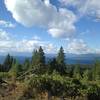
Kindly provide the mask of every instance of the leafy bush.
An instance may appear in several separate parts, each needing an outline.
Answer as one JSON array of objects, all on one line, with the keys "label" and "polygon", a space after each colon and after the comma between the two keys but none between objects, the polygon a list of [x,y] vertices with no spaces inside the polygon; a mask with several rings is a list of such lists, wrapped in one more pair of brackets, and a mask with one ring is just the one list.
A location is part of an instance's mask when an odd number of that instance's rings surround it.
[{"label": "leafy bush", "polygon": [[50,93],[51,95],[60,97],[64,96],[62,97],[71,96],[76,96],[80,94],[79,91],[79,87],[80,89],[81,85],[80,81],[76,79],[72,79],[68,77],[61,76],[61,75],[55,72],[50,75],[48,74],[40,75],[36,75],[30,79],[28,85],[30,89],[30,91],[35,88],[39,91],[37,92],[44,92],[46,91]]},{"label": "leafy bush", "polygon": [[0,78],[9,78],[10,77],[8,73],[6,72],[0,72]]}]

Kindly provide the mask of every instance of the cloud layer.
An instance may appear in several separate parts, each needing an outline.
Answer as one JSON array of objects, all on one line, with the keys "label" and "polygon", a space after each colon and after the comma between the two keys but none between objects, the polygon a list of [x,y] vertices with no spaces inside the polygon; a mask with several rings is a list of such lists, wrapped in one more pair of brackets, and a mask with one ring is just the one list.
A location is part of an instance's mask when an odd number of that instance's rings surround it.
[{"label": "cloud layer", "polygon": [[94,50],[90,47],[86,44],[88,43],[86,43],[81,39],[73,39],[73,40],[69,42],[66,50],[68,53],[79,54],[84,54],[91,53],[95,53],[95,50]]},{"label": "cloud layer", "polygon": [[0,27],[7,28],[14,28],[16,25],[10,22],[4,20],[0,20]]},{"label": "cloud layer", "polygon": [[[53,37],[58,38],[64,38],[74,36],[72,35],[76,32],[76,28],[75,24],[79,19],[80,17],[85,16],[89,16],[93,18],[97,21],[99,21],[100,19],[100,2],[97,1],[99,0],[59,0],[63,6],[62,7],[64,8],[60,8],[60,6],[57,11],[57,8],[49,2],[51,1],[49,0],[5,0],[5,4],[8,11],[10,11],[14,19],[18,22],[27,27],[31,27],[36,26],[41,27],[46,29],[49,34]],[[73,10],[69,9],[69,7],[71,7],[75,9]],[[78,13],[75,13],[76,12]]]},{"label": "cloud layer", "polygon": [[[0,53],[6,53],[10,52],[8,53],[15,52],[22,53],[26,52],[29,53],[27,52],[31,53],[34,49],[38,49],[40,45],[41,46],[42,46],[45,52],[48,53],[57,53],[59,49],[60,48],[54,45],[54,44],[47,41],[45,41],[41,40],[41,38],[37,36],[33,36],[31,39],[27,39],[23,38],[24,39],[17,40],[13,37],[9,36],[11,35],[5,31],[1,29],[0,30]],[[88,44],[81,39],[74,39],[72,40],[67,40],[69,41],[65,49],[65,53],[81,54],[96,53],[100,53],[100,49],[93,49],[87,45]]]},{"label": "cloud layer", "polygon": [[8,53],[15,52],[30,52],[31,53],[34,49],[38,49],[40,45],[41,46],[42,46],[46,53],[52,53],[56,52],[56,47],[52,46],[54,45],[52,44],[47,41],[42,41],[38,36],[34,36],[30,39],[25,39],[17,40],[13,37],[10,36],[9,33],[8,33],[5,31],[1,29],[0,30],[0,53],[6,53],[10,52]]},{"label": "cloud layer", "polygon": [[52,5],[49,1],[50,0],[5,0],[5,4],[7,9],[11,12],[14,19],[18,22],[25,26],[29,27],[36,26],[45,28],[53,37],[58,37],[56,38],[63,37],[67,37],[72,35],[72,33],[74,33],[76,29],[74,25],[77,19],[74,13],[71,11],[67,9],[63,8],[59,8],[58,12],[56,8],[56,7]]},{"label": "cloud layer", "polygon": [[59,0],[61,3],[67,7],[70,6],[76,8],[77,11],[80,15],[81,16],[85,15],[95,18],[95,19],[100,20],[100,2],[97,0]]},{"label": "cloud layer", "polygon": [[[46,30],[52,37],[57,38],[63,38],[72,37],[76,31],[76,27],[75,25],[81,17],[86,16],[92,17],[94,20],[99,21],[100,21],[100,2],[97,0],[59,0],[62,5],[63,8],[58,8],[57,10],[56,6],[52,5],[50,2],[50,0],[4,0],[7,10],[11,13],[14,19],[19,23],[27,27],[33,27],[35,26],[46,29]],[[51,53],[53,51],[55,52],[59,49],[56,47],[51,43],[47,43],[35,36],[31,39],[23,39],[19,41],[12,39],[8,36],[8,33],[2,30],[0,30],[0,48],[4,48],[0,50],[3,51],[8,51],[27,52],[31,52],[34,48],[38,48],[41,44],[45,50],[46,51]],[[100,52],[100,50],[94,50],[90,47],[84,41],[80,39],[72,39],[68,44],[66,48],[66,52],[69,53],[81,54],[92,53],[96,53]],[[8,27],[9,26],[11,26],[12,25],[8,22],[2,21],[1,19],[0,24],[0,25]],[[70,8],[74,8],[74,10],[68,9]]]}]

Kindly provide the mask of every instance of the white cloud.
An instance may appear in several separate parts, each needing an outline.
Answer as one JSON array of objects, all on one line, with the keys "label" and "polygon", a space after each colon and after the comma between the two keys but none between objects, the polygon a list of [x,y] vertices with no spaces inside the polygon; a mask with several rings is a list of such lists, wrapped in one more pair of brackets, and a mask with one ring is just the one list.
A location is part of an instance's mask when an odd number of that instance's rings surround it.
[{"label": "white cloud", "polygon": [[70,41],[67,47],[67,51],[66,49],[67,53],[80,54],[94,53],[94,50],[91,50],[93,49],[89,47],[83,40],[79,39],[75,39],[71,41]]},{"label": "white cloud", "polygon": [[99,48],[95,50],[95,53],[100,54],[100,48]]},{"label": "white cloud", "polygon": [[0,30],[0,41],[3,40],[9,40],[9,37],[7,33],[5,32],[7,31],[3,31],[1,28]]},{"label": "white cloud", "polygon": [[73,14],[74,13],[66,9],[60,8],[59,11],[59,15],[55,17],[53,21],[49,24],[49,30],[48,30],[50,34],[54,37],[59,37],[57,38],[62,37],[64,38],[72,36],[76,29],[76,26],[75,28],[74,24],[76,21],[76,16]]},{"label": "white cloud", "polygon": [[83,2],[87,0],[81,1],[83,0],[59,0],[63,5],[76,6],[80,5],[82,1]]},{"label": "white cloud", "polygon": [[9,36],[9,33],[5,32],[7,31],[1,30],[0,31],[0,53],[6,53],[10,52],[8,53],[15,52],[32,52],[34,48],[35,49],[39,48],[39,46],[42,46],[45,50],[46,53],[50,53],[51,51],[51,54],[54,50],[54,48],[53,44],[50,43],[46,41],[42,41],[38,36],[32,36],[34,37],[30,39],[26,39],[16,40],[16,39]]},{"label": "white cloud", "polygon": [[54,46],[54,44],[50,43],[47,45],[43,46],[44,51],[48,53],[56,53],[57,52],[57,48],[58,47]]},{"label": "white cloud", "polygon": [[[0,30],[0,53],[6,53],[10,52],[8,53],[17,52],[21,53],[28,52],[30,53],[34,50],[32,49],[37,49],[41,46],[42,46],[45,52],[48,53],[57,53],[59,49],[59,48],[54,45],[53,43],[46,41],[40,40],[42,39],[37,36],[34,36],[30,39],[23,39],[17,40],[14,38],[8,35],[10,34],[5,31],[1,29]],[[88,44],[84,42],[84,41],[80,39],[76,39],[70,40],[69,38],[65,40],[69,43],[68,44],[67,47],[65,51],[65,53],[81,54],[94,53],[99,53],[100,55],[100,49],[93,49],[87,45]]]},{"label": "white cloud", "polygon": [[35,40],[41,40],[41,38],[39,36],[35,35],[35,37],[34,35],[32,39]]},{"label": "white cloud", "polygon": [[76,8],[76,9],[80,15],[80,16],[87,15],[96,19],[99,21],[100,21],[100,2],[97,0],[59,0],[62,4],[67,6],[71,6],[75,8]]},{"label": "white cloud", "polygon": [[12,23],[4,20],[0,20],[0,25],[1,27],[10,28],[14,28],[15,26],[16,25]]},{"label": "white cloud", "polygon": [[49,0],[5,0],[5,4],[7,9],[11,12],[14,19],[18,22],[25,26],[29,27],[36,26],[42,27],[47,29],[48,33],[49,31],[50,33],[53,37],[67,37],[73,35],[72,33],[74,33],[76,29],[75,25],[74,25],[77,19],[74,13],[71,11],[67,9],[61,8],[60,7],[58,12],[56,8],[56,7],[51,4]]}]

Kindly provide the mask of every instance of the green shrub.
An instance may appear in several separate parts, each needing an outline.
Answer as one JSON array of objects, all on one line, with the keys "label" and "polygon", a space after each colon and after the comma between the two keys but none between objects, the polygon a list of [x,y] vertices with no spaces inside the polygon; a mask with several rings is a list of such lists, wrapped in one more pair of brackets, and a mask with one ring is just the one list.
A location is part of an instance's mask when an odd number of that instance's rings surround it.
[{"label": "green shrub", "polygon": [[0,78],[9,78],[10,77],[8,73],[6,72],[0,72]]}]

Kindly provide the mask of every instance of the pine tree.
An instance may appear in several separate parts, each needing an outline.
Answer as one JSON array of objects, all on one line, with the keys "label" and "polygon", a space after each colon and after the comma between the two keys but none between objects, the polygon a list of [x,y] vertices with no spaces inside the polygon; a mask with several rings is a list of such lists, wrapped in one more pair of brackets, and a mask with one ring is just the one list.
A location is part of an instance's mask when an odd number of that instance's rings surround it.
[{"label": "pine tree", "polygon": [[40,65],[44,66],[45,64],[45,55],[43,50],[41,46],[40,47],[38,53],[38,58],[39,56],[38,61],[39,65]]},{"label": "pine tree", "polygon": [[0,72],[3,72],[4,70],[2,64],[0,64]]},{"label": "pine tree", "polygon": [[56,59],[58,66],[58,71],[63,74],[66,73],[65,58],[65,56],[64,51],[62,46],[59,51]]},{"label": "pine tree", "polygon": [[48,62],[48,66],[49,68],[48,72],[51,73],[55,70],[56,72],[57,70],[57,63],[56,58],[54,58]]},{"label": "pine tree", "polygon": [[38,63],[38,51],[36,50],[33,51],[32,59],[31,64],[32,62],[32,67],[37,65]]},{"label": "pine tree", "polygon": [[45,64],[45,55],[43,50],[41,46],[40,46],[37,52],[37,50],[34,50],[32,58],[32,66],[44,66]]},{"label": "pine tree", "polygon": [[20,75],[23,70],[22,66],[23,67],[20,63],[19,65],[19,62],[15,59],[14,58],[12,65],[12,67],[9,72],[10,73],[13,75],[13,73],[15,77],[16,75],[16,77]]},{"label": "pine tree", "polygon": [[41,46],[40,46],[38,50],[34,50],[31,63],[32,63],[31,69],[32,68],[36,68],[37,70],[36,74],[37,73],[40,74],[44,72],[45,72],[46,68],[45,63],[45,54]]},{"label": "pine tree", "polygon": [[8,54],[5,59],[3,65],[5,71],[9,71],[11,67],[13,61],[13,57]]}]

